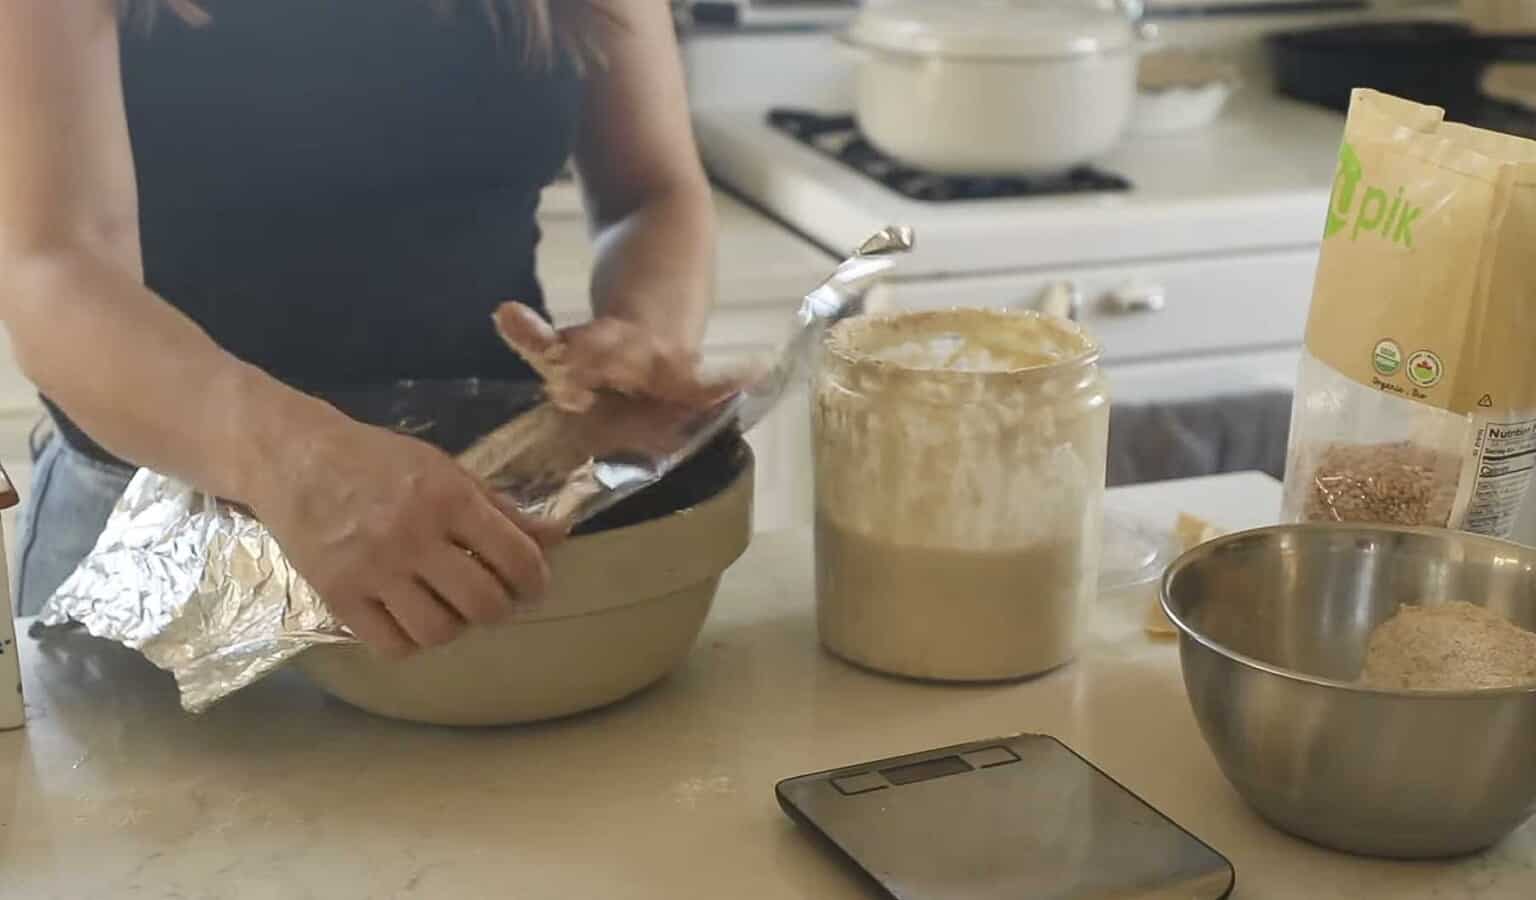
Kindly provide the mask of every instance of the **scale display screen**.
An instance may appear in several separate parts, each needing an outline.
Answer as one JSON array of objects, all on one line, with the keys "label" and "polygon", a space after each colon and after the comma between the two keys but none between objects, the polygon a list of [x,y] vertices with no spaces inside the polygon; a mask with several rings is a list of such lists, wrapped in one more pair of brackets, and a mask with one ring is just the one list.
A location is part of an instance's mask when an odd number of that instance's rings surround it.
[{"label": "scale display screen", "polygon": [[893,785],[903,785],[960,773],[973,771],[972,766],[959,757],[951,755],[880,770],[880,774]]}]

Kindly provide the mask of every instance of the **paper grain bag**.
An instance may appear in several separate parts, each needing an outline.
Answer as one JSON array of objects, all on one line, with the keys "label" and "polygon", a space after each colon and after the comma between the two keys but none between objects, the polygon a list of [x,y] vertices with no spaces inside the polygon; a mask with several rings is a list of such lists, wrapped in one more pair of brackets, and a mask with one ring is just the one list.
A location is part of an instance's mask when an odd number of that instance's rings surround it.
[{"label": "paper grain bag", "polygon": [[1505,537],[1514,525],[1536,466],[1536,142],[1442,121],[1443,111],[1365,89],[1354,92],[1325,226],[1295,403],[1286,478],[1285,515],[1288,520],[1384,523],[1446,527]]}]

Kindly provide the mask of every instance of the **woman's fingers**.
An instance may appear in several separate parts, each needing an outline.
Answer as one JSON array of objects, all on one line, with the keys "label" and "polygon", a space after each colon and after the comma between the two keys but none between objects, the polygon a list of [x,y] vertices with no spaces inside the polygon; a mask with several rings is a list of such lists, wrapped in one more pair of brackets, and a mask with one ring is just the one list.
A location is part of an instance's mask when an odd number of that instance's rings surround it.
[{"label": "woman's fingers", "polygon": [[508,302],[503,304],[492,314],[497,330],[506,344],[529,364],[544,382],[546,394],[556,407],[573,412],[585,412],[595,401],[591,386],[582,384],[579,376],[566,359],[567,346],[553,327],[530,308],[520,303]]},{"label": "woman's fingers", "polygon": [[499,334],[510,347],[541,375],[546,375],[545,369],[559,362],[550,358],[562,341],[553,327],[526,305],[515,302],[507,302],[498,307],[493,316]]},{"label": "woman's fingers", "polygon": [[569,535],[570,527],[569,523],[529,515],[521,510],[509,497],[486,487],[486,493],[501,514],[508,518],[517,528],[532,538],[545,551],[562,543]]},{"label": "woman's fingers", "polygon": [[702,375],[697,355],[667,343],[639,325],[619,319],[602,317],[558,332],[530,308],[518,303],[505,303],[495,313],[496,326],[503,339],[543,377],[547,396],[556,407],[572,412],[585,412],[593,406],[597,390],[610,390],[631,396],[645,396],[671,404],[698,408],[720,401],[752,380],[744,371]]},{"label": "woman's fingers", "polygon": [[511,519],[488,494],[482,494],[478,502],[467,504],[461,511],[451,536],[455,543],[474,554],[483,566],[499,579],[505,591],[515,595],[520,603],[535,603],[542,597],[549,584],[549,571],[540,545]]},{"label": "woman's fingers", "polygon": [[658,357],[655,379],[654,395],[659,399],[682,406],[693,407],[704,407],[725,398],[740,388],[742,384],[731,379],[717,380],[706,378],[702,373],[698,362],[693,359],[682,359],[675,356]]},{"label": "woman's fingers", "polygon": [[565,360],[573,379],[590,389],[607,388],[624,394],[644,396],[674,404],[693,407],[706,405],[731,393],[734,387],[706,381],[700,377],[698,356],[662,342],[640,327],[615,319],[601,319],[567,330],[564,335],[567,348]]},{"label": "woman's fingers", "polygon": [[337,606],[335,610],[338,617],[357,638],[384,656],[395,658],[402,658],[417,650],[418,646],[405,632],[381,602],[374,599],[365,599],[354,603]]},{"label": "woman's fingers", "polygon": [[342,419],[314,433],[312,455],[295,458],[289,487],[250,504],[278,540],[291,562],[356,637],[386,653],[397,654],[445,643],[460,635],[470,622],[493,621],[505,613],[514,592],[523,600],[538,596],[549,583],[540,546],[500,509],[483,485],[440,450],[416,439]]},{"label": "woman's fingers", "polygon": [[457,546],[448,547],[421,563],[422,577],[435,594],[448,604],[469,624],[483,625],[493,624],[505,618],[512,606],[513,591],[473,553]]},{"label": "woman's fingers", "polygon": [[648,366],[652,353],[648,336],[637,332],[633,326],[619,320],[600,318],[568,329],[561,334],[566,346],[565,358],[571,383],[589,390],[608,389],[623,393],[635,393],[645,387]]},{"label": "woman's fingers", "polygon": [[[468,625],[489,625],[503,620],[516,603],[535,603],[547,588],[549,576],[540,545],[503,511],[489,493],[471,490],[470,499],[455,503],[440,544],[419,556],[413,567],[416,574],[383,589],[381,599],[398,630],[416,647],[432,647],[457,639]],[[376,631],[382,627],[375,620],[367,626]]]},{"label": "woman's fingers", "polygon": [[488,625],[503,620],[516,604],[537,602],[548,585],[548,570],[539,544],[517,524],[526,521],[529,528],[554,533],[557,526],[527,517],[513,510],[510,514],[488,493],[451,538],[445,537],[441,548],[418,561],[416,579],[405,578],[383,590],[381,599],[336,605],[337,616],[358,638],[384,655],[401,658],[419,649],[452,642],[471,624]]},{"label": "woman's fingers", "polygon": [[381,599],[385,607],[398,625],[415,644],[424,648],[448,643],[460,635],[466,626],[466,621],[422,582],[403,580],[389,588]]}]

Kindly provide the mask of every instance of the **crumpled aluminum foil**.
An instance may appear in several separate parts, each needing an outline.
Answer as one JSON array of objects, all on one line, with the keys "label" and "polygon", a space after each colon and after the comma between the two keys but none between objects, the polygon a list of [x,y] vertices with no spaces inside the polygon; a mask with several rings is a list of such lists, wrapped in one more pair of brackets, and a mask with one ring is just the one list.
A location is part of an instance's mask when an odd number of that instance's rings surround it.
[{"label": "crumpled aluminum foil", "polygon": [[[109,519],[95,547],[45,607],[38,621],[43,635],[49,628],[75,624],[97,637],[127,645],[176,677],[184,709],[196,713],[263,677],[313,645],[356,641],[290,563],[270,532],[248,512],[160,474],[145,469],[137,472]],[[791,334],[775,364],[743,390],[707,411],[681,412],[638,399],[606,394],[590,410],[575,415],[533,398],[506,408],[524,410],[483,434],[458,455],[459,462],[533,514],[577,525],[655,483],[727,429],[749,430],[770,411],[801,370],[822,326],[860,310],[865,294],[913,244],[910,229],[890,227],[875,235],[802,302]],[[431,440],[432,423],[413,411],[388,423]],[[460,392],[473,401],[494,393],[476,382],[466,382]],[[413,396],[432,400],[431,390]]]}]

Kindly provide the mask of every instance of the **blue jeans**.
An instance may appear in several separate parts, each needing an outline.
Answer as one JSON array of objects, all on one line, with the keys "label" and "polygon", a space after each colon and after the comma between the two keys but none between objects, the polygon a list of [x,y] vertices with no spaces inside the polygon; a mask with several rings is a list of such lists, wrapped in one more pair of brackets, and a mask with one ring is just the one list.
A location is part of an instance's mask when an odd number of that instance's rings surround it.
[{"label": "blue jeans", "polygon": [[34,462],[32,483],[21,517],[16,598],[19,616],[35,615],[94,546],[110,514],[133,474],[131,470],[90,459],[71,448],[56,434],[33,441],[32,451]]}]

